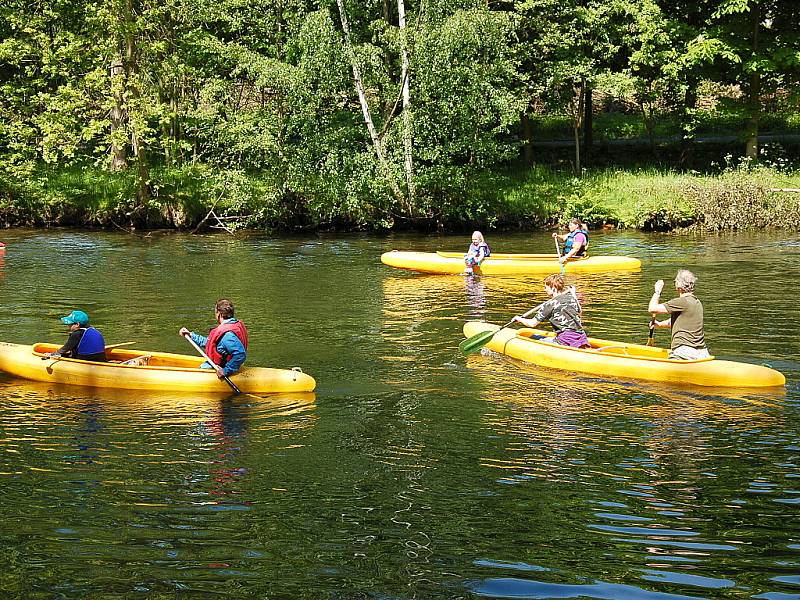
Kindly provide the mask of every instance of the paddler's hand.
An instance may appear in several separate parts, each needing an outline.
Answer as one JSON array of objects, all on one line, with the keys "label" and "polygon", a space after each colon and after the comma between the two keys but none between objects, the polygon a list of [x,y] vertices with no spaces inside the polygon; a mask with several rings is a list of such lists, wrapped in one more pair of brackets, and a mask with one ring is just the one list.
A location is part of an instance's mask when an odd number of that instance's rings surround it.
[{"label": "paddler's hand", "polygon": [[556,238],[560,235],[556,232],[553,232],[552,235],[553,238]]},{"label": "paddler's hand", "polygon": [[567,257],[564,255],[563,255],[558,259],[560,264],[564,264],[567,260]]},{"label": "paddler's hand", "polygon": [[215,368],[217,375],[219,379],[223,379],[225,376],[224,369],[218,366],[215,367]]},{"label": "paddler's hand", "polygon": [[189,330],[185,327],[181,327],[179,331],[179,335],[182,337],[184,337],[191,334],[191,331]]},{"label": "paddler's hand", "polygon": [[660,295],[663,290],[664,286],[664,281],[660,279],[660,280],[656,281],[654,285],[654,293]]}]

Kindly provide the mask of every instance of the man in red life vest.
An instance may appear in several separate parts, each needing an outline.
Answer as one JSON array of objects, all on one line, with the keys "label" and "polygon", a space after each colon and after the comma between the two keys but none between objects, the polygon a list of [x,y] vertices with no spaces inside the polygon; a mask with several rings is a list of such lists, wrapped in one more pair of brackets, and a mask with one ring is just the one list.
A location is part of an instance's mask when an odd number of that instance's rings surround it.
[{"label": "man in red life vest", "polygon": [[[245,325],[234,317],[234,304],[228,299],[219,299],[215,306],[215,315],[218,325],[210,331],[207,337],[195,333],[182,326],[178,333],[183,337],[188,333],[194,342],[203,349],[217,367],[216,371],[219,378],[228,377],[238,372],[246,358],[248,343],[248,333]],[[206,361],[202,364],[200,368],[215,368]]]}]

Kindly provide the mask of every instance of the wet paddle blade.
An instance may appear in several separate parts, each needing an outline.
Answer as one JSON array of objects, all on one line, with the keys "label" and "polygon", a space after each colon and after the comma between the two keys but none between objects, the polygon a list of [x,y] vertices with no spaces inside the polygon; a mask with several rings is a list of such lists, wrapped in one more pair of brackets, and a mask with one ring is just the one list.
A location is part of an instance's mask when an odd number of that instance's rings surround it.
[{"label": "wet paddle blade", "polygon": [[459,344],[459,349],[464,355],[468,355],[477,352],[490,341],[496,332],[497,331],[487,331],[481,332],[466,339]]}]

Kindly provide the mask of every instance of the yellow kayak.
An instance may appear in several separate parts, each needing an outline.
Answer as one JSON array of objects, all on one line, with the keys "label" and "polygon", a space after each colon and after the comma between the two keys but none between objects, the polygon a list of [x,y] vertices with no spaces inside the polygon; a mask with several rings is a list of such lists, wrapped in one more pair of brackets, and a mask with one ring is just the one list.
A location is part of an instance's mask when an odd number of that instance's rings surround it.
[{"label": "yellow kayak", "polygon": [[[420,252],[392,250],[381,255],[381,261],[388,266],[427,273],[444,274],[460,274],[464,272],[464,254],[456,252]],[[487,275],[512,275],[560,273],[560,267],[557,254],[511,254],[493,253],[485,259],[476,273]],[[641,261],[635,258],[622,256],[590,256],[585,258],[573,259],[565,263],[565,273],[586,273],[612,271],[632,271],[641,269]]]},{"label": "yellow kayak", "polygon": [[527,362],[550,368],[594,374],[606,377],[622,377],[662,382],[738,388],[785,386],[784,374],[767,367],[712,358],[690,361],[670,360],[666,349],[606,340],[590,338],[591,349],[580,349],[552,344],[532,339],[532,335],[554,336],[552,332],[525,328],[521,329],[506,328],[501,330],[497,324],[472,321],[464,324],[463,333],[468,338],[484,331],[499,330],[486,346],[490,349]]},{"label": "yellow kayak", "polygon": [[[204,360],[200,357],[177,354],[118,348],[105,350],[109,362],[105,363],[64,358],[44,358],[45,353],[56,351],[61,346],[54,344],[40,343],[28,345],[0,342],[0,370],[15,376],[31,380],[96,387],[141,390],[160,390],[213,393],[229,393],[230,389],[224,381],[219,380],[213,370],[198,368]],[[314,390],[316,383],[313,378],[297,369],[280,369],[253,367],[245,367],[230,378],[243,392],[256,393],[307,392]]]}]

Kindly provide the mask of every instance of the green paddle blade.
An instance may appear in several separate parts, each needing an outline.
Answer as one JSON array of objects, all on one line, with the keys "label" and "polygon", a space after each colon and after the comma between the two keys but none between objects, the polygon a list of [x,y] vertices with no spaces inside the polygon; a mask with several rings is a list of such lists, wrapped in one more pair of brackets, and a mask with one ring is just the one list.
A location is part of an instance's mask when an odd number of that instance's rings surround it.
[{"label": "green paddle blade", "polygon": [[477,352],[490,341],[496,332],[496,331],[489,330],[474,335],[466,339],[459,344],[459,349],[464,355],[468,355]]}]

